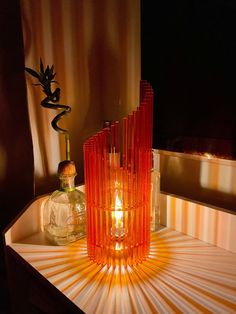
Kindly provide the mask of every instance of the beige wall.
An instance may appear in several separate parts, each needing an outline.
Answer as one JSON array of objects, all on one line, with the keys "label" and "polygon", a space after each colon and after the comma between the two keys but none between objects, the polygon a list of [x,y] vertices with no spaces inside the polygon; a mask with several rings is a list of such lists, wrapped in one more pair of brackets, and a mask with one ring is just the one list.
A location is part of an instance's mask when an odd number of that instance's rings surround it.
[{"label": "beige wall", "polygon": [[[21,0],[22,21],[24,33],[25,51],[25,65],[38,70],[40,56],[45,64],[54,65],[57,73],[56,80],[60,83],[61,91],[61,103],[71,105],[72,113],[59,124],[69,129],[71,136],[71,157],[76,163],[79,174],[79,181],[83,181],[83,154],[82,147],[84,140],[101,128],[104,120],[117,120],[135,109],[139,100],[140,60],[140,0],[102,0],[98,1],[92,0]],[[55,111],[41,107],[40,102],[44,97],[38,88],[32,86],[33,80],[27,74],[28,102],[33,140],[35,164],[36,194],[43,193],[55,188],[58,183],[55,177],[58,162],[65,158],[64,136],[59,136],[51,127],[50,122],[55,115]]]},{"label": "beige wall", "polygon": [[236,253],[235,231],[236,227],[236,215],[231,213],[222,211],[220,208],[213,207],[209,205],[199,203],[171,195],[166,194],[162,194],[161,199],[161,224],[190,236],[211,244]]},{"label": "beige wall", "polygon": [[228,211],[232,211],[236,214],[236,161],[216,158],[210,154],[200,155],[196,155],[164,151],[160,151],[161,190],[169,194],[173,194],[187,198],[191,200],[199,202]]},{"label": "beige wall", "polygon": [[233,252],[236,252],[235,232],[236,228],[236,161],[216,158],[208,154],[204,155],[198,155],[179,153],[167,151],[154,150],[154,156],[156,161],[155,166],[160,168],[161,186],[162,193],[160,206],[161,210],[161,224],[178,231]]}]

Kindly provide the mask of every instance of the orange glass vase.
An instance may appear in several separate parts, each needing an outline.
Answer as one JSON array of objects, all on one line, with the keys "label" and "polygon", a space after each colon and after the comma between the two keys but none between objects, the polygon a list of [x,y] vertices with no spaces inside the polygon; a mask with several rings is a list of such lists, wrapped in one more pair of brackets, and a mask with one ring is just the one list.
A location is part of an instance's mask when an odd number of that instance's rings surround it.
[{"label": "orange glass vase", "polygon": [[145,81],[141,81],[140,90],[140,106],[131,114],[127,117],[123,118],[122,125],[122,137],[119,122],[112,124],[110,128],[106,128],[96,134],[87,140],[84,145],[84,159],[87,217],[87,244],[88,254],[91,259],[102,265],[133,265],[145,259],[149,253],[150,239],[150,200],[151,178],[152,156],[152,125],[153,103],[153,92],[151,86]]}]

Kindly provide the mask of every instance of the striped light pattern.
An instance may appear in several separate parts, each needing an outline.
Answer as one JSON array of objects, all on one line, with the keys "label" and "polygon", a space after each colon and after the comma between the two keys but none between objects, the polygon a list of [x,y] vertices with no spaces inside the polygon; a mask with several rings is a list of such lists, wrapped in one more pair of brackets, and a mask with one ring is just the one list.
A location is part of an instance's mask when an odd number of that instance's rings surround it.
[{"label": "striped light pattern", "polygon": [[66,247],[62,247],[28,244],[25,239],[23,243],[14,243],[10,246],[33,267],[75,304],[86,313],[164,313],[228,313],[236,313],[236,254],[206,243],[165,227],[164,229],[151,234],[150,255],[144,262],[132,267],[126,267],[120,266],[108,268],[91,261],[87,255],[87,247],[85,238]]},{"label": "striped light pattern", "polygon": [[131,114],[127,117],[123,118],[122,133],[122,154],[120,147],[120,126],[118,121],[112,124],[110,129],[104,129],[87,140],[84,145],[85,175],[85,181],[87,216],[87,233],[88,253],[91,259],[102,265],[106,264],[115,266],[117,264],[132,265],[141,261],[146,258],[149,252],[150,234],[150,201],[152,149],[152,123],[153,101],[153,92],[151,86],[145,81],[141,81],[140,90],[141,94],[140,106]]},{"label": "striped light pattern", "polygon": [[220,247],[230,251],[236,253],[235,231],[236,229],[236,215],[228,212],[223,212],[221,208],[214,208],[206,205],[175,197],[172,195],[162,195],[162,214],[164,219],[166,215],[166,222],[163,218],[163,223],[168,227],[187,234],[198,239]]}]

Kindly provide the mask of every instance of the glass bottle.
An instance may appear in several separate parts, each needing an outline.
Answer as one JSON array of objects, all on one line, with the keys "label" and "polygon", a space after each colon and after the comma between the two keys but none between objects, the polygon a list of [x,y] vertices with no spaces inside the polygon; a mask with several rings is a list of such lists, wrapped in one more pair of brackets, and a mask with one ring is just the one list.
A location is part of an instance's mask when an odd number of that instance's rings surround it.
[{"label": "glass bottle", "polygon": [[155,150],[152,151],[152,155],[153,165],[151,175],[151,231],[157,231],[160,225],[160,194],[161,196],[160,189],[160,157],[159,153]]},{"label": "glass bottle", "polygon": [[85,194],[75,188],[74,178],[77,174],[74,162],[66,160],[59,163],[58,169],[58,173],[60,181],[60,189],[53,192],[46,202],[43,211],[43,224],[46,237],[51,243],[58,245],[65,245],[71,242],[78,240],[86,235],[86,211]]}]

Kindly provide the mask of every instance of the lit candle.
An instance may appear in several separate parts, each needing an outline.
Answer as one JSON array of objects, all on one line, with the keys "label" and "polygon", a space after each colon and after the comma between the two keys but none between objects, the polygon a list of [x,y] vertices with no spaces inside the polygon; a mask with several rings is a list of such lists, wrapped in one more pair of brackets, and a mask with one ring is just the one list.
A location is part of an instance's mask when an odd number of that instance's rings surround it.
[{"label": "lit candle", "polygon": [[124,216],[122,208],[122,202],[118,195],[117,191],[115,194],[115,209],[112,213],[112,221],[114,225],[112,226],[113,231],[115,228],[115,236],[116,238],[120,238],[124,236],[125,235],[124,224]]}]

